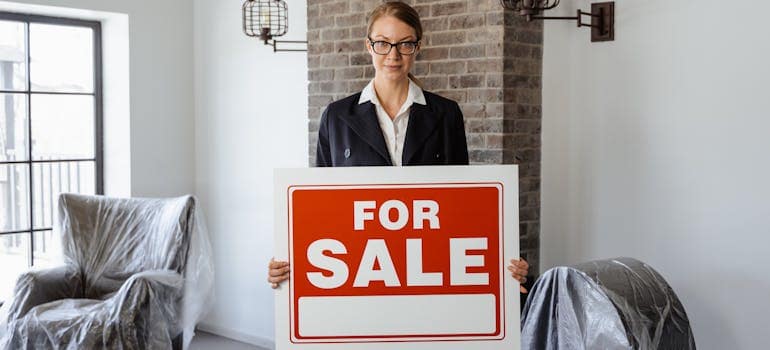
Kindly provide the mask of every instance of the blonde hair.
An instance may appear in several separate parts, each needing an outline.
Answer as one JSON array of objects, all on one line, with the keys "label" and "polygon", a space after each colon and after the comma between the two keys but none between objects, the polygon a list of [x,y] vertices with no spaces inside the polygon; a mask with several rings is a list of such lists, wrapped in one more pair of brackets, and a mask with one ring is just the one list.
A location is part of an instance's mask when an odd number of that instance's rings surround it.
[{"label": "blonde hair", "polygon": [[[416,41],[420,41],[423,34],[423,30],[419,15],[417,11],[409,5],[405,3],[397,1],[389,1],[378,6],[369,14],[367,22],[367,38],[371,36],[373,24],[382,17],[391,16],[405,23],[414,29],[416,37]],[[410,72],[407,76],[421,88],[423,88],[423,84]]]}]

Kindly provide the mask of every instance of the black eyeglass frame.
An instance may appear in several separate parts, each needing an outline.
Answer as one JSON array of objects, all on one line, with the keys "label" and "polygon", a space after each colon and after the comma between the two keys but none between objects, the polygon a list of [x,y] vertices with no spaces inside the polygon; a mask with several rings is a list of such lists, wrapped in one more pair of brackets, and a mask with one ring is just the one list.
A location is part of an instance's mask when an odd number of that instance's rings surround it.
[{"label": "black eyeglass frame", "polygon": [[[416,53],[420,46],[421,40],[413,41],[404,41],[393,43],[387,41],[381,40],[376,40],[378,41],[372,40],[369,36],[367,38],[374,53],[380,55],[388,55],[392,51],[393,47],[396,47],[397,52],[402,55],[412,55]],[[386,53],[378,53],[373,47],[378,43],[386,43],[390,45]],[[414,51],[409,53],[405,53],[401,52],[400,48],[402,44],[414,44]]]}]

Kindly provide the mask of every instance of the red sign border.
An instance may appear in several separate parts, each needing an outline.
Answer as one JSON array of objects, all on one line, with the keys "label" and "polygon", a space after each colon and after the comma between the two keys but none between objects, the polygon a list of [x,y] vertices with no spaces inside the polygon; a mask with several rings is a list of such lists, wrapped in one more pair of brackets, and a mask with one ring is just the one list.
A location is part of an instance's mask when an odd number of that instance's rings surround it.
[{"label": "red sign border", "polygon": [[[504,269],[500,266],[500,301],[502,305],[499,310],[501,323],[499,333],[494,335],[466,334],[440,335],[393,335],[371,336],[338,336],[306,337],[306,339],[329,339],[325,341],[295,340],[294,335],[295,331],[294,306],[294,275],[292,274],[289,282],[288,305],[289,315],[288,319],[289,327],[289,341],[294,344],[326,344],[345,343],[349,344],[362,343],[388,343],[411,342],[448,342],[502,340],[506,338],[506,289],[504,279],[505,274]],[[287,223],[288,261],[293,255],[292,234],[293,230],[292,219],[292,192],[301,189],[329,189],[370,188],[414,187],[421,188],[462,187],[466,186],[481,187],[495,187],[499,189],[500,230],[501,243],[499,248],[504,264],[505,242],[505,187],[503,183],[491,181],[489,182],[451,182],[441,183],[359,184],[309,185],[291,185],[287,187]],[[339,341],[331,341],[331,339],[342,339]]]}]

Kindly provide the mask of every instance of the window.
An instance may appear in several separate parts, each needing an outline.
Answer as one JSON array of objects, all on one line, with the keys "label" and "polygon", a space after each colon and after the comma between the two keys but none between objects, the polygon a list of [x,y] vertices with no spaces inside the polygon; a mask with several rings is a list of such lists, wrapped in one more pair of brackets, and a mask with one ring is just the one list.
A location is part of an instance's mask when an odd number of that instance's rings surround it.
[{"label": "window", "polygon": [[92,194],[103,194],[101,138],[102,102],[101,79],[101,30],[98,22],[0,12],[0,301],[11,292],[17,276],[31,266],[49,266],[60,262],[61,251],[60,240],[51,232],[58,193],[65,192]]}]

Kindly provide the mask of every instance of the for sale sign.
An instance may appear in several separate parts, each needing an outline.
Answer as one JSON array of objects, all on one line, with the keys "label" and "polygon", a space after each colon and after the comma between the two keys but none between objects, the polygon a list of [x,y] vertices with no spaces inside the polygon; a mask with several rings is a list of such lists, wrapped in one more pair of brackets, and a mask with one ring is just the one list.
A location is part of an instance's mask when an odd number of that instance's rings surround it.
[{"label": "for sale sign", "polygon": [[513,349],[518,347],[518,285],[504,271],[506,260],[518,257],[516,166],[486,166],[482,167],[438,167],[303,169],[276,171],[277,247],[291,264],[291,279],[276,294],[276,349]]}]

